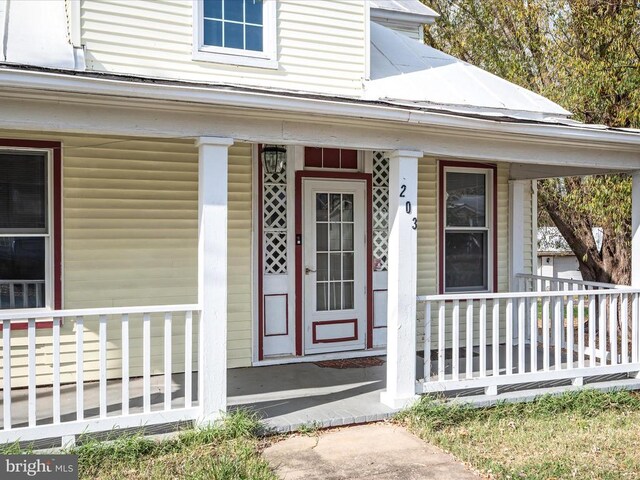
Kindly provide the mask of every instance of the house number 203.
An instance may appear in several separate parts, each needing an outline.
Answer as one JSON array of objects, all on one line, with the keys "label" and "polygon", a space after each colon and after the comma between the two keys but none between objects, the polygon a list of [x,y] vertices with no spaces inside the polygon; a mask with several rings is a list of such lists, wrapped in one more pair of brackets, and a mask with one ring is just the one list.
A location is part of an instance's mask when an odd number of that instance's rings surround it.
[{"label": "house number 203", "polygon": [[[411,215],[412,211],[412,205],[410,201],[406,201],[405,204],[405,210],[408,215]],[[407,188],[405,184],[402,184],[400,189],[400,193],[399,197],[401,198],[405,198],[405,193]],[[412,227],[410,227],[414,230],[417,230],[417,217],[413,216],[415,217],[412,217]]]}]

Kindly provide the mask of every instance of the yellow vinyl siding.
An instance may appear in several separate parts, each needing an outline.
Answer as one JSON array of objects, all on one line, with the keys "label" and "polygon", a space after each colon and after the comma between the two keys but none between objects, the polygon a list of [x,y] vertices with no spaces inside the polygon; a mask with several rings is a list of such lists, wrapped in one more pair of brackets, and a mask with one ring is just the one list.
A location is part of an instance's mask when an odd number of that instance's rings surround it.
[{"label": "yellow vinyl siding", "polygon": [[[139,139],[66,135],[18,135],[14,132],[0,132],[4,138],[24,138],[61,141],[63,145],[63,275],[64,309],[197,303],[197,149],[191,139]],[[228,361],[230,367],[247,366],[251,364],[251,234],[252,147],[248,144],[235,144],[229,150],[228,241]],[[96,380],[98,367],[98,318],[85,318],[85,380]],[[73,381],[75,370],[75,322],[67,319],[61,328],[63,381]],[[51,383],[51,329],[37,329],[38,383]],[[108,376],[115,379],[121,375],[120,320],[114,317],[108,325]],[[16,386],[26,383],[26,330],[12,332],[12,359]],[[130,318],[130,375],[141,375],[142,357],[142,324],[139,315]],[[162,373],[164,329],[161,315],[152,320],[152,373]],[[172,362],[176,371],[181,371],[184,361],[184,315],[174,317]],[[195,340],[198,322],[194,315],[193,328]],[[194,360],[198,345],[194,344]]]},{"label": "yellow vinyl siding", "polygon": [[192,60],[193,29],[191,0],[164,1],[152,0],[81,0],[82,42],[85,46],[87,69],[92,70],[200,82],[230,83],[250,86],[309,91],[322,93],[356,95],[360,91],[365,69],[365,2],[358,0],[277,0],[277,35],[278,69],[244,67]]},{"label": "yellow vinyl siding", "polygon": [[[418,269],[418,295],[432,295],[438,293],[439,256],[438,215],[438,198],[440,185],[438,183],[438,165],[436,159],[425,157],[420,160],[418,168]],[[509,271],[508,254],[509,250],[508,227],[509,194],[508,177],[509,168],[507,164],[498,163],[494,187],[497,197],[497,268],[498,292],[504,292],[509,290]],[[424,334],[424,304],[419,304],[417,313],[418,349],[423,350]],[[466,324],[466,306],[463,302],[460,306],[460,341],[464,343]],[[474,339],[478,340],[478,305],[474,310]],[[432,327],[432,349],[437,346],[437,322]],[[449,347],[451,342],[450,319],[446,331],[446,342]],[[447,303],[447,319],[450,318],[452,303]]]}]

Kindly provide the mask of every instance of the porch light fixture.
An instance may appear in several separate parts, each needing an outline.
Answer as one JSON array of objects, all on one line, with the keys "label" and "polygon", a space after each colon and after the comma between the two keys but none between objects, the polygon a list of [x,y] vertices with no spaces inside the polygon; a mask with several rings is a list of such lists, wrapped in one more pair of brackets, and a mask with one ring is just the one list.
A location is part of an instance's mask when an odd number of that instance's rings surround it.
[{"label": "porch light fixture", "polygon": [[263,166],[266,172],[270,174],[276,174],[284,171],[286,160],[286,148],[278,145],[265,145],[262,149],[261,155],[262,157]]}]

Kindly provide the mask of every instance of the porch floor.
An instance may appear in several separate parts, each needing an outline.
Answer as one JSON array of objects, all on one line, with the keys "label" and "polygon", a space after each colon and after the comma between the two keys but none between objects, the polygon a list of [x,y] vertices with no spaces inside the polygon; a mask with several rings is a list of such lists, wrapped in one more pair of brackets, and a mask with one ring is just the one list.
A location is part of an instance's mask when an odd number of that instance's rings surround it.
[{"label": "porch floor", "polygon": [[[314,362],[282,365],[228,369],[228,404],[230,409],[244,408],[256,411],[267,427],[279,432],[287,432],[303,426],[327,427],[377,421],[390,417],[395,411],[379,403],[380,393],[385,388],[386,365],[339,369],[318,367]],[[28,411],[28,389],[22,388],[12,390],[11,400],[12,428],[27,427]],[[36,425],[52,424],[52,388],[48,386],[36,388]],[[76,420],[76,384],[61,385],[61,422]],[[99,382],[84,382],[84,418],[99,418]],[[143,378],[131,378],[129,382],[129,414],[143,413]],[[122,384],[121,380],[108,380],[107,385],[108,416],[119,415],[122,410],[121,398]],[[151,376],[151,411],[162,411],[164,402],[164,386],[163,375]],[[172,408],[184,408],[184,374],[173,374],[172,379]],[[192,403],[197,406],[197,373],[193,373]],[[168,429],[167,425],[147,428],[148,433],[159,433]],[[0,425],[4,424],[2,404],[2,395],[0,395]]]},{"label": "porch floor", "polygon": [[281,432],[291,431],[303,426],[330,427],[376,421],[391,417],[396,411],[380,403],[380,394],[386,387],[386,365],[357,368],[337,368],[321,367],[313,363],[294,364],[229,370],[228,401],[231,408],[247,408],[255,411],[260,415],[267,426]]}]

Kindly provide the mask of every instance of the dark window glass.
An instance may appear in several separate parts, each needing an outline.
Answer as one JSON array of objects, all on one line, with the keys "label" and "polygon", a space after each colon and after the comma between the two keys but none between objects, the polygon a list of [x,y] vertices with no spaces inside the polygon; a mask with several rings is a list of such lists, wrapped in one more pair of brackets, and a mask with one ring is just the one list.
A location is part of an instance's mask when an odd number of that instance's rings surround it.
[{"label": "dark window glass", "polygon": [[248,25],[245,26],[246,34],[246,50],[259,51],[263,51],[263,42],[262,27],[259,27]]},{"label": "dark window glass", "polygon": [[46,235],[47,231],[47,163],[45,154],[32,154],[12,152],[0,154],[0,236],[0,293],[0,309],[27,308],[45,307],[46,303],[45,294]]},{"label": "dark window glass", "polygon": [[243,0],[224,0],[224,19],[233,21],[242,22],[244,21],[243,8]]},{"label": "dark window glass", "polygon": [[204,22],[204,44],[214,46],[222,46],[223,41],[222,34],[222,22],[218,21],[206,20]]},{"label": "dark window glass", "polygon": [[45,237],[0,237],[0,309],[19,308],[33,308],[45,306]]},{"label": "dark window glass", "polygon": [[204,0],[204,17],[209,18],[222,19],[222,0]]},{"label": "dark window glass", "polygon": [[487,232],[445,232],[445,279],[446,291],[465,290],[488,290],[488,245]]},{"label": "dark window glass", "polygon": [[447,172],[446,177],[446,225],[454,227],[486,227],[486,174],[455,172]]},{"label": "dark window glass", "polygon": [[33,155],[12,153],[0,155],[0,231],[8,229],[5,233],[45,233],[47,220],[46,215],[47,202],[46,197],[46,161],[44,155]]},{"label": "dark window glass", "polygon": [[243,30],[244,28],[242,24],[240,24],[225,22],[224,25],[224,46],[229,48],[244,49],[244,34]]},{"label": "dark window glass", "polygon": [[263,0],[245,0],[245,20],[247,23],[251,23],[259,25],[262,25],[263,17]]}]

